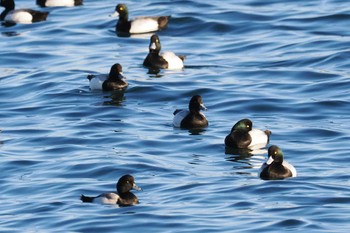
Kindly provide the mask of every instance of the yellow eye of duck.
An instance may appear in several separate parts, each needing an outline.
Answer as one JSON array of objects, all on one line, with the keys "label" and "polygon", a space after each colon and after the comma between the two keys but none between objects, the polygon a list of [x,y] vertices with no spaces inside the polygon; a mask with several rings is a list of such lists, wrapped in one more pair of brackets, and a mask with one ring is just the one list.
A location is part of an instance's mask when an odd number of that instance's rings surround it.
[{"label": "yellow eye of duck", "polygon": [[123,11],[125,9],[122,7],[120,7],[120,11]]},{"label": "yellow eye of duck", "polygon": [[274,153],[276,156],[277,152],[277,151],[275,151]]},{"label": "yellow eye of duck", "polygon": [[251,126],[247,125],[245,126],[248,128]]}]

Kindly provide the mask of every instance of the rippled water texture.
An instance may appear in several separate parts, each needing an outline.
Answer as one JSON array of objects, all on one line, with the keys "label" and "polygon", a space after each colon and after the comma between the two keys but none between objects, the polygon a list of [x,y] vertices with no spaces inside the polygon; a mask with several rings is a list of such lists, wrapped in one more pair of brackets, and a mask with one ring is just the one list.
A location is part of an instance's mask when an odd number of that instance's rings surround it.
[{"label": "rippled water texture", "polygon": [[[71,8],[49,8],[48,21],[34,24],[0,28],[0,131],[0,201],[1,205],[0,232],[134,232],[138,230],[149,232],[260,232],[302,231],[348,232],[350,208],[349,141],[349,109],[350,7],[347,1],[330,0],[318,1],[247,0],[231,1],[126,1],[131,17],[142,15],[172,15],[169,27],[159,33],[163,49],[186,55],[184,71],[162,71],[158,74],[150,73],[141,65],[148,51],[149,35],[133,37],[118,37],[114,30],[116,19],[109,17],[118,2],[109,0],[99,1],[86,0],[83,6]],[[225,152],[223,141],[233,124],[243,117],[252,119],[256,128],[272,130],[271,143],[281,147],[287,160],[296,167],[299,177],[278,181],[263,181],[257,177],[258,169],[267,157],[266,153],[253,155]],[[113,191],[118,178],[127,173],[132,174],[143,191],[135,192],[141,202],[137,206],[122,208],[83,203],[78,199],[81,194],[93,196],[106,191]],[[172,128],[172,112],[177,108],[186,108],[193,94],[201,94],[208,110],[209,127],[201,132]],[[107,73],[111,65],[117,62],[122,63],[129,85],[125,93],[89,91],[87,74]],[[16,0],[17,8],[38,8],[33,1]]]}]

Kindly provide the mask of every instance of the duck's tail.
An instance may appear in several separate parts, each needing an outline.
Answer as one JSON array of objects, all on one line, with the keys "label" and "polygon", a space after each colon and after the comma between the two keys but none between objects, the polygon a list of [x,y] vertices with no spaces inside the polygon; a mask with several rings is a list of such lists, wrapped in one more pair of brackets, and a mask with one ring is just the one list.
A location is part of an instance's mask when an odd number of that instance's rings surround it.
[{"label": "duck's tail", "polygon": [[175,115],[183,109],[176,109],[173,113],[173,115]]},{"label": "duck's tail", "polygon": [[183,62],[186,58],[186,56],[184,55],[177,55]]},{"label": "duck's tail", "polygon": [[171,16],[162,16],[158,17],[159,30],[160,29],[162,29],[166,27],[168,23]]},{"label": "duck's tail", "polygon": [[80,200],[83,202],[93,202],[94,197],[90,197],[82,195],[81,194]]},{"label": "duck's tail", "polygon": [[92,79],[96,76],[91,74],[87,76],[87,79],[91,81],[91,79]]}]

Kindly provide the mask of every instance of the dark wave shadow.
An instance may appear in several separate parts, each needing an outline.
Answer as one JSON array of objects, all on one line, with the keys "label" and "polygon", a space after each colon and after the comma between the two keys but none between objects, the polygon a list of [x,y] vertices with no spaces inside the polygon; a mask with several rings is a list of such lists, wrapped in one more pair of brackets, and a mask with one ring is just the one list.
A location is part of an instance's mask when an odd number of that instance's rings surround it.
[{"label": "dark wave shadow", "polygon": [[112,100],[105,101],[104,100],[103,105],[108,106],[121,106],[123,101],[126,99],[124,95],[125,91],[114,91],[109,94],[111,95],[105,96],[103,97],[105,98],[109,98]]}]

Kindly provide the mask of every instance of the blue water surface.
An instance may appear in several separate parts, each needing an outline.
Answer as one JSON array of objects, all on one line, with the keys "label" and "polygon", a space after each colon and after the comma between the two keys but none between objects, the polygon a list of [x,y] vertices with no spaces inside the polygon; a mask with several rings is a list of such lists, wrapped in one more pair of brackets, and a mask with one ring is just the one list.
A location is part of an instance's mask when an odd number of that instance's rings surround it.
[{"label": "blue water surface", "polygon": [[[184,70],[151,73],[141,65],[148,52],[150,34],[119,38],[115,32],[116,18],[110,17],[117,2],[110,0],[99,1],[85,0],[83,6],[68,8],[61,7],[41,9],[51,11],[47,21],[29,25],[1,26],[0,31],[0,182],[0,232],[274,232],[288,231],[315,232],[348,232],[350,208],[350,143],[349,111],[350,107],[350,30],[350,6],[347,1],[331,0],[290,1],[274,0],[202,1],[198,0],[154,1],[125,1],[129,9],[130,17],[145,15],[171,15],[169,26],[158,34],[164,51],[170,50],[186,56]],[[272,130],[271,143],[280,146],[287,160],[296,167],[299,177],[278,181],[263,181],[257,177],[258,169],[267,157],[266,153],[253,155],[225,152],[224,139],[235,122],[243,118],[250,118],[256,128]],[[143,191],[135,193],[140,201],[140,205],[122,208],[85,203],[78,200],[81,194],[94,196],[106,191],[113,191],[118,178],[127,173],[132,174]],[[206,113],[210,126],[202,132],[172,128],[172,112],[177,108],[186,108],[193,94],[201,94],[208,109]],[[91,74],[108,73],[110,66],[116,62],[122,63],[129,85],[126,91],[117,93],[90,91],[86,75]],[[16,0],[16,7],[39,9],[34,1]]]}]

